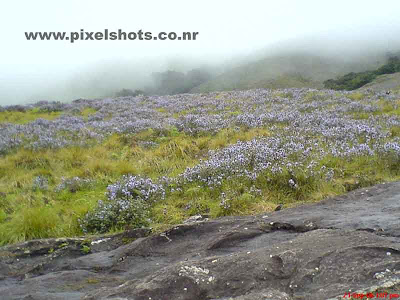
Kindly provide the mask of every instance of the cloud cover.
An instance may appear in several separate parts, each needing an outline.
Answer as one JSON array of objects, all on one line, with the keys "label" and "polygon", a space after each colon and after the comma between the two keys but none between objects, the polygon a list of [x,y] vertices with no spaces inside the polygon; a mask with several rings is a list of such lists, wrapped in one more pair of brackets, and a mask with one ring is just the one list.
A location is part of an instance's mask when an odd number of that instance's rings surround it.
[{"label": "cloud cover", "polygon": [[[315,51],[332,55],[359,54],[370,51],[391,51],[399,45],[400,21],[400,1],[318,1],[312,0],[254,1],[183,1],[179,0],[161,1],[102,1],[65,1],[48,1],[9,0],[2,3],[3,16],[0,20],[1,41],[0,70],[0,105],[29,102],[46,99],[65,101],[80,97],[99,96],[123,87],[139,87],[148,84],[151,72],[171,69],[182,71],[201,65],[206,65],[226,67],[238,57],[250,60],[257,51],[259,55],[284,49]],[[66,41],[26,41],[24,31],[77,31],[81,29],[88,31],[118,30],[135,31],[141,30],[156,33],[162,31],[199,31],[198,39],[193,41],[77,41],[73,44]]]}]

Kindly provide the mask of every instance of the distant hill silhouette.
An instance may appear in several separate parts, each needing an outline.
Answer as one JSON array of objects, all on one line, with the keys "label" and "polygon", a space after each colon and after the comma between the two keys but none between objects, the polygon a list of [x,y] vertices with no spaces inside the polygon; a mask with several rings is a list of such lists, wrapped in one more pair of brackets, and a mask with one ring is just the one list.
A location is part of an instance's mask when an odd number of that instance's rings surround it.
[{"label": "distant hill silhouette", "polygon": [[323,81],[340,76],[352,71],[360,72],[376,68],[383,64],[385,60],[384,57],[363,58],[358,60],[347,61],[343,59],[329,57],[306,53],[301,54],[286,52],[288,53],[273,55],[259,59],[228,70],[208,81],[192,89],[191,93],[230,90],[238,90],[256,88],[312,87],[319,88],[323,88]]}]

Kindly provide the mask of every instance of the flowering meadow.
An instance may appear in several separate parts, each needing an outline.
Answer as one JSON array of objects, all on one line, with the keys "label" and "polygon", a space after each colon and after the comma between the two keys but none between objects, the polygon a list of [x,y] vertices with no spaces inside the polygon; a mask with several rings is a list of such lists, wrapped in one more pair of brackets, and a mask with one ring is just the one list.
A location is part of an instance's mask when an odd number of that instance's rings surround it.
[{"label": "flowering meadow", "polygon": [[341,92],[330,90],[303,89],[262,89],[167,96],[145,96],[112,98],[93,100],[80,99],[67,103],[41,101],[34,104],[0,107],[0,245],[29,239],[113,232],[129,227],[151,226],[157,231],[178,223],[195,214],[206,214],[212,217],[228,215],[257,214],[272,211],[280,202],[286,207],[309,201],[314,201],[384,181],[398,180],[400,176],[400,93],[375,92],[367,90],[360,92]]}]

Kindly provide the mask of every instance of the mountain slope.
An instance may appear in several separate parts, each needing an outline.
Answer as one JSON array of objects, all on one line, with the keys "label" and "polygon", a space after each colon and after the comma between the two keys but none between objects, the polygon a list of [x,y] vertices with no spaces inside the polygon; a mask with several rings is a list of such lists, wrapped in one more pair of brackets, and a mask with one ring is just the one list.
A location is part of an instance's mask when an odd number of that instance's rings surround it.
[{"label": "mountain slope", "polygon": [[259,88],[275,88],[298,87],[313,87],[317,88],[322,87],[322,81],[353,71],[364,71],[369,68],[379,66],[382,62],[378,59],[360,59],[357,61],[350,62],[336,58],[320,56],[307,53],[299,54],[287,53],[285,54],[275,55],[262,58],[256,61],[246,63],[238,67],[226,71],[215,78],[191,90],[192,93],[203,92]]},{"label": "mountain slope", "polygon": [[376,90],[374,91],[385,90],[400,90],[400,72],[396,72],[398,73],[391,74],[387,74],[378,76],[376,79],[360,88],[360,90],[371,89]]}]

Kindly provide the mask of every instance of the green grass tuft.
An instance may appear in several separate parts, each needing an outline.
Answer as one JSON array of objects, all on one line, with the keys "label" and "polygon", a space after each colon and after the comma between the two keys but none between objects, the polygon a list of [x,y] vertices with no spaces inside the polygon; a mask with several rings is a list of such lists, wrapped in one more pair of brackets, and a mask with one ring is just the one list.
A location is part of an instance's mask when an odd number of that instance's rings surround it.
[{"label": "green grass tuft", "polygon": [[61,112],[44,112],[37,109],[33,109],[26,112],[12,111],[6,111],[0,112],[0,123],[8,123],[25,124],[33,121],[40,118],[49,120],[53,120],[57,118],[61,115]]}]

